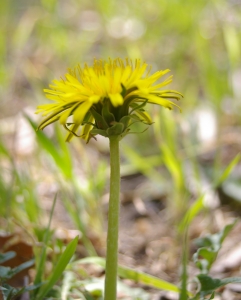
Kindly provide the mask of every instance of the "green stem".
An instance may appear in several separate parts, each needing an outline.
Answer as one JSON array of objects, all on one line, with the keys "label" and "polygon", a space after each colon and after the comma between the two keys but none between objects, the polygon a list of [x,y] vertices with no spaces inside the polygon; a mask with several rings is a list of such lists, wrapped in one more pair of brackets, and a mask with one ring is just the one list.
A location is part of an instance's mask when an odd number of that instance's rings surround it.
[{"label": "green stem", "polygon": [[109,202],[108,225],[107,243],[106,266],[105,289],[105,295],[104,300],[116,300],[117,286],[117,276],[118,254],[118,238],[119,216],[119,211],[120,203],[119,205],[120,185],[120,167],[119,144],[119,136],[112,136],[109,138],[110,142],[110,193]]}]

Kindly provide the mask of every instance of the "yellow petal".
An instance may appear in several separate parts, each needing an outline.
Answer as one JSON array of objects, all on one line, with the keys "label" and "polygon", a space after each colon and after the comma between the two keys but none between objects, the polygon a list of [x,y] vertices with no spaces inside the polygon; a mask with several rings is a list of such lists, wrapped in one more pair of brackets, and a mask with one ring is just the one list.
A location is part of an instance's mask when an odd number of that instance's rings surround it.
[{"label": "yellow petal", "polygon": [[181,110],[179,106],[176,104],[170,101],[157,96],[151,95],[149,95],[148,98],[148,103],[158,104],[158,105],[171,109],[172,109],[174,105],[175,106],[179,108]]},{"label": "yellow petal", "polygon": [[59,121],[62,125],[66,124],[66,121],[69,116],[71,112],[71,109],[70,108],[68,109],[61,114]]},{"label": "yellow petal", "polygon": [[89,97],[89,101],[92,103],[96,103],[99,102],[99,101],[101,97],[98,95],[94,95]]},{"label": "yellow petal", "polygon": [[147,112],[138,110],[136,110],[135,113],[136,114],[143,120],[147,122],[148,124],[152,124],[152,120],[150,116]]},{"label": "yellow petal", "polygon": [[80,124],[82,123],[85,116],[89,109],[91,108],[92,104],[91,102],[87,101],[79,105],[79,106],[73,113],[73,117],[75,125],[76,124]]},{"label": "yellow petal", "polygon": [[108,94],[109,98],[110,98],[111,102],[115,108],[116,107],[122,105],[124,100],[123,101],[123,97],[119,94]]}]

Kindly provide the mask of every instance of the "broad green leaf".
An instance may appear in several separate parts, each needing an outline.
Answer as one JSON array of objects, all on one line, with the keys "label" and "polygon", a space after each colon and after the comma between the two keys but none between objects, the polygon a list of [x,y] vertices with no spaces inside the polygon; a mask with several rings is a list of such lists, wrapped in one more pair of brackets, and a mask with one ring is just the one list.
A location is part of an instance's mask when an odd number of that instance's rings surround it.
[{"label": "broad green leaf", "polygon": [[233,277],[222,279],[216,279],[209,276],[203,274],[199,274],[197,277],[201,285],[200,291],[200,295],[203,296],[213,293],[216,289],[226,285],[230,283],[241,283],[241,277]]},{"label": "broad green leaf", "polygon": [[218,233],[201,238],[196,240],[196,244],[200,247],[197,251],[193,256],[193,259],[198,268],[200,269],[202,273],[207,274],[212,265],[215,260],[224,240],[228,234],[236,224],[237,220],[235,222],[224,227],[224,229]]},{"label": "broad green leaf", "polygon": [[195,242],[199,247],[211,247],[211,249],[220,249],[221,246],[224,240],[236,224],[237,222],[237,220],[234,221],[234,222],[225,226],[221,231],[217,233],[212,235],[208,235],[205,237],[197,239]]},{"label": "broad green leaf", "polygon": [[44,283],[41,283],[37,285],[31,285],[21,288],[15,288],[5,283],[4,283],[0,289],[5,297],[6,300],[11,300],[16,297],[24,293],[25,292],[31,291],[37,288],[43,284]]},{"label": "broad green leaf", "polygon": [[4,279],[6,280],[11,278],[18,273],[25,269],[30,267],[34,265],[34,259],[33,259],[26,262],[25,262],[14,268],[7,267],[1,266],[0,267],[0,278]]},{"label": "broad green leaf", "polygon": [[16,295],[17,294],[19,290],[18,289],[11,286],[5,283],[4,283],[1,288],[1,291],[4,297],[4,300],[9,300],[13,299],[14,295]]},{"label": "broad green leaf", "polygon": [[36,299],[41,300],[42,300],[54,285],[59,279],[64,271],[67,265],[75,252],[78,242],[78,236],[76,236],[67,246],[65,250],[60,257],[58,261],[49,278],[47,279],[48,281],[45,285],[41,287]]},{"label": "broad green leaf", "polygon": [[[163,280],[153,276],[125,267],[121,266],[118,266],[118,275],[123,278],[132,280],[136,282],[144,284],[158,289],[176,292],[180,292],[180,289],[175,285]],[[105,268],[105,259],[104,259],[100,257],[88,257],[74,262],[83,264],[86,263],[90,263],[97,264]]]},{"label": "broad green leaf", "polygon": [[4,263],[4,262],[9,260],[16,256],[16,253],[14,251],[10,251],[5,253],[0,253],[0,264]]},{"label": "broad green leaf", "polygon": [[23,270],[28,268],[34,265],[35,261],[35,259],[31,259],[33,260],[30,260],[21,264],[18,266],[14,268],[13,267],[9,273],[10,278]]},{"label": "broad green leaf", "polygon": [[2,280],[6,280],[6,279],[10,278],[9,275],[9,271],[10,273],[11,269],[10,267],[0,266],[0,277]]}]

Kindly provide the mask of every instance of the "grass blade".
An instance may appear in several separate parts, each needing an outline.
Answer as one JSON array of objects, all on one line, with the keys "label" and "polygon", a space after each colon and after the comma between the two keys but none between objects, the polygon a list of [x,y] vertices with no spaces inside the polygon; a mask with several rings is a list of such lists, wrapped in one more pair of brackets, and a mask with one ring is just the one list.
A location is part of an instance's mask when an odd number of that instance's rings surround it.
[{"label": "grass blade", "polygon": [[[42,280],[42,275],[43,275],[46,258],[46,245],[48,241],[49,237],[50,227],[52,219],[55,206],[57,197],[57,195],[56,193],[51,209],[51,211],[48,226],[46,230],[43,242],[44,246],[43,246],[41,255],[39,263],[37,269],[37,273],[34,281],[34,285],[38,285]],[[37,290],[33,293],[36,295],[38,294],[38,290]]]},{"label": "grass blade", "polygon": [[[163,280],[153,276],[125,267],[121,266],[118,266],[118,275],[123,278],[132,280],[136,282],[140,283],[159,289],[163,290],[176,292],[179,293],[180,291],[179,287],[175,285]],[[105,259],[100,257],[89,257],[82,259],[75,262],[76,263],[80,263],[82,264],[87,263],[91,263],[99,265],[105,268]]]},{"label": "grass blade", "polygon": [[67,246],[65,250],[59,259],[56,266],[48,279],[48,281],[45,285],[41,287],[38,295],[37,296],[36,300],[42,300],[54,285],[59,279],[61,276],[67,265],[75,252],[77,245],[79,236],[76,236]]},{"label": "grass blade", "polygon": [[188,210],[184,216],[178,227],[179,231],[182,232],[188,227],[197,214],[202,210],[204,206],[203,205],[203,200],[205,195],[202,195],[196,200]]},{"label": "grass blade", "polygon": [[[70,157],[65,153],[59,150],[56,149],[58,149],[54,143],[44,132],[40,130],[36,131],[37,127],[37,124],[26,115],[25,116],[26,118],[29,122],[31,126],[35,131],[36,133],[36,137],[38,142],[46,152],[48,152],[53,158],[57,167],[58,167],[66,178],[71,179],[72,177],[72,163]],[[62,150],[64,151],[63,147]]]},{"label": "grass blade", "polygon": [[240,161],[241,155],[239,152],[235,157],[229,164],[220,177],[215,181],[214,186],[214,187],[218,187],[219,186],[227,179],[234,168],[238,163]]}]

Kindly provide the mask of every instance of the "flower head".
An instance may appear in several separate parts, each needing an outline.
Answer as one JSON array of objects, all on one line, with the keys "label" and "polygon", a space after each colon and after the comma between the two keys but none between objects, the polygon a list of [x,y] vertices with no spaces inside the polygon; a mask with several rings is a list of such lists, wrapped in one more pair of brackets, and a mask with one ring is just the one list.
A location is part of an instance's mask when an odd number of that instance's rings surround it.
[{"label": "flower head", "polygon": [[[82,69],[79,65],[65,75],[65,79],[58,80],[54,80],[49,89],[45,89],[46,97],[55,103],[46,104],[38,106],[36,113],[41,113],[45,117],[37,129],[43,129],[48,125],[58,120],[68,131],[67,142],[75,135],[83,138],[88,141],[92,137],[98,134],[108,137],[112,135],[118,135],[121,137],[127,134],[130,129],[130,125],[136,122],[140,121],[146,124],[151,124],[152,120],[144,108],[147,103],[157,104],[170,109],[177,105],[168,99],[174,99],[179,100],[183,94],[173,90],[168,90],[160,89],[172,82],[172,76],[170,76],[160,83],[156,83],[161,77],[171,70],[166,70],[158,71],[151,75],[150,74],[151,67],[139,60],[134,63],[129,59],[123,60],[119,58],[118,59],[105,61],[95,59],[91,68],[86,63]],[[82,125],[82,130],[80,135],[76,134]]]}]

